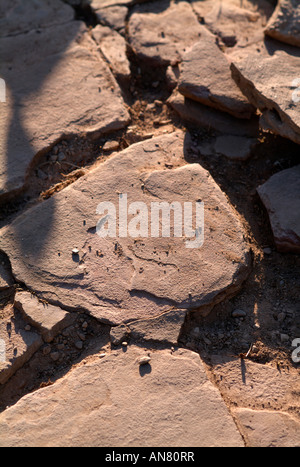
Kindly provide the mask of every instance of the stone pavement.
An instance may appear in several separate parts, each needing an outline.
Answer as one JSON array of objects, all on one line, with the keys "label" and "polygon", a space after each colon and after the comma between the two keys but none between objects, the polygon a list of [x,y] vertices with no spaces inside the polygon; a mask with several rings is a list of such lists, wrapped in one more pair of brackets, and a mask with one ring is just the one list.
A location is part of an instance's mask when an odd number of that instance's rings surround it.
[{"label": "stone pavement", "polygon": [[[271,1],[207,0],[199,1],[61,0],[3,0],[0,7],[0,109],[0,447],[244,447],[300,446],[299,392],[299,367],[290,359],[292,339],[300,338],[298,291],[300,238],[299,205],[300,84],[299,7],[293,0],[279,0],[276,10]],[[282,278],[279,292],[274,284],[279,272],[293,284],[289,290]]]}]

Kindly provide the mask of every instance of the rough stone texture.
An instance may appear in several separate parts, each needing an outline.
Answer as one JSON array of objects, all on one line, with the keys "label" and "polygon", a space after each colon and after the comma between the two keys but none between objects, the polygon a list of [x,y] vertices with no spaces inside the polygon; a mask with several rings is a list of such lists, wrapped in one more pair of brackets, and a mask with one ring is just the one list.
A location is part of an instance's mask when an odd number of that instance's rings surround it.
[{"label": "rough stone texture", "polygon": [[34,29],[38,29],[66,23],[74,19],[74,11],[71,7],[59,0],[26,0],[26,3],[22,0],[1,0],[0,11],[0,37],[15,35],[22,33],[25,33]]},{"label": "rough stone texture", "polygon": [[[239,407],[255,408],[261,410],[270,408],[287,412],[293,410],[299,413],[300,407],[300,399],[299,395],[300,387],[299,375],[297,370],[293,373],[288,369],[283,368],[279,369],[271,364],[259,364],[249,360],[244,360],[221,357],[213,354],[212,359],[214,378],[225,400]],[[262,307],[261,313],[265,313],[266,306]]]},{"label": "rough stone texture", "polygon": [[300,253],[300,220],[299,216],[300,208],[300,165],[280,172],[271,177],[268,181],[257,189],[258,193],[268,212],[277,249],[282,252],[291,252]]},{"label": "rough stone texture", "polygon": [[172,354],[168,351],[158,351],[151,354],[151,363],[141,367],[137,364],[138,359],[146,353],[140,348],[129,348],[126,353],[121,351],[113,353],[101,360],[94,360],[75,369],[53,385],[39,390],[24,397],[14,406],[8,409],[0,415],[0,446],[70,447],[74,446],[91,447],[202,447],[243,447],[244,443],[218,391],[207,378],[203,365],[198,355],[186,350],[180,350]]},{"label": "rough stone texture", "polygon": [[299,103],[293,102],[293,92],[292,88],[293,80],[298,76],[300,65],[300,57],[289,55],[283,51],[279,51],[270,57],[262,57],[258,55],[250,55],[244,60],[231,64],[233,76],[243,93],[246,95],[250,102],[262,112],[262,125],[270,129],[277,134],[290,139],[300,144],[300,122]]},{"label": "rough stone texture", "polygon": [[[248,1],[246,6],[244,1],[245,8],[241,8],[241,4],[240,0],[232,2],[227,0],[203,0],[201,1],[194,1],[192,4],[195,11],[205,21],[205,25],[210,29],[210,31],[219,36],[227,46],[232,47],[238,43],[240,45],[246,45],[250,37],[256,36],[263,27],[264,17],[257,11],[253,11],[253,5],[249,5]],[[245,9],[249,7],[250,9]]]},{"label": "rough stone texture", "polygon": [[0,196],[12,192],[16,192],[24,186],[27,169],[36,157],[65,135],[77,133],[101,132],[123,128],[129,122],[129,116],[124,104],[118,85],[106,64],[100,58],[93,41],[88,37],[84,23],[73,21],[65,25],[48,28],[22,35],[0,39],[1,62],[0,73],[7,85],[7,103],[1,103],[0,126]]},{"label": "rough stone texture", "polygon": [[[184,135],[180,132],[159,137],[133,145],[116,155],[58,194],[28,211],[9,226],[3,229],[1,247],[8,255],[11,262],[14,276],[50,303],[73,310],[83,309],[103,321],[116,324],[136,319],[144,319],[157,316],[175,306],[185,309],[192,309],[214,303],[237,291],[249,273],[249,249],[243,237],[244,231],[239,218],[207,171],[197,164],[187,165],[184,160]],[[128,194],[128,206],[133,202],[140,201],[146,204],[150,216],[151,202],[186,202],[195,203],[201,199],[205,205],[204,245],[200,248],[187,248],[186,237],[174,237],[173,226],[169,237],[153,238],[148,228],[149,238],[120,237],[118,229],[115,238],[100,238],[96,232],[96,226],[103,216],[95,212],[99,203],[110,201],[119,212],[119,193]],[[134,222],[136,218],[129,215],[128,220]],[[78,249],[78,254],[71,253],[74,248]]]},{"label": "rough stone texture", "polygon": [[227,57],[219,48],[213,39],[208,35],[203,37],[184,54],[181,66],[181,71],[178,90],[185,96],[201,103],[218,109],[227,112],[237,118],[249,118],[255,113],[255,109],[248,101],[237,86],[232,77],[230,69],[230,64]]},{"label": "rough stone texture", "polygon": [[97,10],[101,8],[105,8],[119,5],[128,6],[137,3],[143,3],[148,0],[90,0],[91,6],[94,10]]},{"label": "rough stone texture", "polygon": [[279,0],[277,7],[266,28],[265,33],[269,36],[276,39],[286,43],[300,47],[300,5],[299,0]]},{"label": "rough stone texture", "polygon": [[130,18],[128,28],[131,47],[140,58],[148,60],[156,65],[174,65],[182,60],[182,56],[185,49],[198,41],[202,34],[207,34],[207,30],[199,23],[190,5],[186,2],[182,2],[170,5],[169,1],[158,1],[145,6],[137,6]]},{"label": "rough stone texture", "polygon": [[17,292],[15,299],[15,307],[22,312],[24,317],[28,322],[39,330],[45,342],[51,342],[58,333],[74,322],[74,316],[58,307],[55,307],[38,301],[36,297],[26,292]]},{"label": "rough stone texture", "polygon": [[187,98],[175,91],[168,100],[168,104],[178,113],[183,120],[194,124],[200,127],[215,130],[221,133],[238,136],[257,137],[259,130],[259,119],[255,116],[250,120],[238,119],[230,115],[199,103]]},{"label": "rough stone texture", "polygon": [[[12,276],[5,263],[3,264],[0,262],[0,291],[11,287],[13,284],[13,280]],[[0,257],[0,261],[1,261],[1,255]]]},{"label": "rough stone texture", "polygon": [[126,20],[128,13],[128,8],[125,6],[114,6],[106,8],[100,8],[94,11],[100,23],[108,26],[114,29],[119,30],[125,28]]},{"label": "rough stone texture", "polygon": [[26,322],[22,318],[19,312],[15,311],[12,317],[0,320],[0,337],[1,343],[5,342],[5,361],[0,361],[0,384],[4,384],[14,373],[26,363],[39,348],[43,342],[40,336],[35,331],[25,331]]},{"label": "rough stone texture", "polygon": [[247,444],[252,447],[300,447],[300,422],[287,413],[267,411],[255,411],[248,409],[239,408],[233,410],[239,428],[245,439]]},{"label": "rough stone texture", "polygon": [[235,136],[227,135],[217,137],[215,142],[214,147],[215,152],[221,154],[230,159],[235,160],[246,160],[250,158],[254,147],[257,143],[257,139],[244,137]]},{"label": "rough stone texture", "polygon": [[181,330],[186,318],[186,310],[172,310],[167,312],[156,318],[148,320],[142,320],[128,324],[128,326],[131,332],[131,337],[141,341],[151,341],[170,344],[177,345]]},{"label": "rough stone texture", "polygon": [[103,55],[109,64],[112,70],[117,77],[117,78],[122,79],[129,80],[131,73],[130,68],[130,64],[126,53],[127,47],[125,39],[117,32],[112,30],[108,27],[97,25],[93,30],[92,34]]}]

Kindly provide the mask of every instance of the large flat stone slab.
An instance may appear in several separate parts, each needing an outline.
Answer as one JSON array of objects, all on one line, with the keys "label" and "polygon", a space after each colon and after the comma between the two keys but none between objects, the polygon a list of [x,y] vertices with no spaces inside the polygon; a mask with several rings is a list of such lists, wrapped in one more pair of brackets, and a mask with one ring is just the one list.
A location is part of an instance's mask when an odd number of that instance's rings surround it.
[{"label": "large flat stone slab", "polygon": [[175,4],[165,1],[153,2],[146,5],[137,6],[130,18],[128,26],[129,39],[131,47],[140,58],[147,60],[153,64],[161,66],[174,65],[182,60],[182,56],[186,48],[198,41],[202,34],[208,31],[200,24],[189,3],[185,2]]},{"label": "large flat stone slab", "polygon": [[233,76],[236,82],[249,101],[262,112],[262,118],[261,122],[264,127],[270,129],[275,133],[290,139],[300,145],[300,122],[299,103],[293,99],[294,88],[293,83],[299,72],[300,62],[300,56],[296,56],[290,55],[282,51],[279,51],[272,56],[264,57],[257,55],[250,55],[245,59],[231,64]]},{"label": "large flat stone slab", "polygon": [[173,353],[169,351],[157,351],[152,353],[150,364],[139,366],[138,361],[143,355],[147,355],[143,349],[130,347],[125,354],[123,351],[115,352],[101,360],[94,359],[75,369],[51,386],[39,390],[26,396],[15,405],[0,414],[0,446],[71,447],[219,447],[243,447],[244,443],[226,406],[219,392],[208,379],[203,365],[198,355],[190,351],[180,350]]},{"label": "large flat stone slab", "polygon": [[261,411],[256,411],[244,408],[232,409],[235,416],[239,427],[249,447],[300,447],[300,422],[289,414],[282,412],[274,412],[265,410]]},{"label": "large flat stone slab", "polygon": [[34,29],[39,29],[67,23],[74,19],[75,13],[72,8],[61,0],[26,0],[26,3],[22,0],[2,0],[0,7],[0,37],[10,36],[28,32]]},{"label": "large flat stone slab", "polygon": [[291,252],[300,253],[300,221],[299,217],[300,207],[300,165],[297,166],[280,172],[274,175],[264,184],[257,189],[259,195],[268,212],[276,245],[278,250],[284,252]]},{"label": "large flat stone slab", "polygon": [[300,5],[298,0],[279,0],[277,7],[266,28],[265,33],[269,36],[276,39],[286,43],[300,47]]},{"label": "large flat stone slab", "polygon": [[249,118],[254,114],[256,110],[245,97],[233,79],[230,69],[230,63],[226,55],[220,49],[210,35],[204,35],[199,42],[194,45],[184,53],[182,63],[178,89],[184,96],[211,107],[227,112],[237,118]]},{"label": "large flat stone slab", "polygon": [[0,67],[0,75],[6,81],[7,95],[6,103],[1,103],[0,124],[0,197],[9,193],[14,193],[23,188],[28,170],[35,159],[64,136],[116,130],[124,127],[129,121],[129,116],[124,104],[119,87],[108,67],[100,57],[93,41],[88,35],[85,25],[81,22],[72,21],[65,25],[50,27],[11,37],[0,39],[1,60]]},{"label": "large flat stone slab", "polygon": [[[1,247],[8,255],[11,262],[14,277],[24,283],[40,297],[67,310],[84,310],[106,323],[118,324],[138,319],[152,318],[177,307],[181,309],[197,309],[217,302],[237,291],[249,273],[249,247],[244,240],[244,230],[238,215],[229,204],[226,197],[206,170],[198,164],[187,165],[184,159],[184,133],[178,132],[136,144],[115,155],[67,188],[41,204],[34,207],[2,231]],[[178,203],[183,212],[185,202],[192,203],[195,221],[195,205],[200,199],[205,205],[204,243],[191,245],[188,232],[181,236],[174,236],[174,225],[172,220],[170,232],[163,237],[161,230],[152,233],[150,229],[153,202]],[[96,228],[105,213],[97,213],[98,204],[110,202],[116,210],[116,230],[111,237],[99,238]],[[132,202],[142,202],[148,225],[143,232],[138,225],[136,207]],[[119,203],[132,211],[128,216],[128,230],[123,217],[119,216]]]}]

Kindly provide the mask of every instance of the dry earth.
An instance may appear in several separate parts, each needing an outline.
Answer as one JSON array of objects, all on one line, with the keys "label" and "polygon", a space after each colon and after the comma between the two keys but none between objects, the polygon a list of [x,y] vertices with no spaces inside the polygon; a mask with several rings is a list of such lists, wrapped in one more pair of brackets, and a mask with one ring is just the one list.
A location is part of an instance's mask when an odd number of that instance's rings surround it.
[{"label": "dry earth", "polygon": [[[121,0],[62,1],[2,0],[0,7],[0,49],[1,53],[0,82],[0,436],[0,446],[199,447],[203,446],[300,447],[300,382],[295,339],[300,343],[300,160],[300,92],[299,5],[293,0],[267,0],[139,1]],[[118,204],[120,193],[128,194],[128,202],[144,202],[148,209],[154,201],[205,203],[204,244],[199,248],[186,248],[186,237],[144,238],[135,237],[101,238],[96,234],[98,203],[109,201]]]}]

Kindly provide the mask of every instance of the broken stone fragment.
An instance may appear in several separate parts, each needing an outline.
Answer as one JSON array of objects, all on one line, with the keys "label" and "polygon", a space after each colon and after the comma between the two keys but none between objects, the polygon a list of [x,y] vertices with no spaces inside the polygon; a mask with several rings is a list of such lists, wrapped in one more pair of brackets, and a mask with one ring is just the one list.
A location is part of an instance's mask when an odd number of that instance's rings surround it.
[{"label": "broken stone fragment", "polygon": [[[249,247],[244,238],[244,229],[238,215],[229,204],[227,198],[206,170],[198,164],[187,165],[184,156],[184,133],[177,132],[135,144],[116,154],[64,190],[29,210],[1,232],[1,247],[11,261],[14,277],[25,284],[41,298],[52,304],[73,311],[85,311],[105,323],[116,325],[139,319],[145,319],[157,317],[171,308],[196,309],[215,303],[237,292],[249,273],[250,267]],[[174,235],[174,227],[171,222],[170,235],[163,236],[160,229],[158,235],[151,229],[152,203],[165,202],[168,206],[177,201],[177,214],[184,209],[187,201],[193,208],[193,218],[195,223],[195,204],[200,198],[205,205],[204,242],[201,247],[194,233],[189,234],[191,238]],[[112,203],[117,215],[111,219],[116,230],[104,238],[98,235],[102,217],[101,211],[107,202]],[[73,244],[82,252],[81,261],[74,261],[70,252],[70,238],[65,232],[71,232]],[[140,231],[141,225],[137,221],[136,201],[142,204],[145,215],[142,222],[144,228],[148,217],[146,229]],[[122,216],[128,211],[127,223]],[[178,225],[183,228],[183,219]],[[198,218],[197,226],[202,229]]]},{"label": "broken stone fragment", "polygon": [[[125,29],[127,14],[128,16],[128,8],[125,6],[121,6],[117,5],[111,7],[95,9],[95,13],[100,23],[110,27],[118,31]],[[94,9],[96,5],[94,1]]]},{"label": "broken stone fragment", "polygon": [[290,55],[282,51],[279,51],[272,56],[267,57],[256,55],[250,55],[245,59],[231,64],[233,77],[241,90],[253,105],[259,109],[262,113],[261,123],[264,128],[272,130],[275,133],[300,144],[300,114],[298,109],[299,105],[294,98],[293,80],[298,76],[300,65],[300,57],[296,56]]},{"label": "broken stone fragment", "polygon": [[95,43],[89,36],[85,25],[78,21],[71,21],[66,25],[60,25],[31,31],[26,34],[21,34],[0,39],[1,60],[0,65],[0,76],[5,80],[7,89],[6,103],[1,103],[0,124],[0,197],[18,193],[24,186],[28,172],[35,160],[64,136],[77,134],[102,133],[123,128],[129,122],[130,118],[122,98],[120,89],[107,65],[99,56]]},{"label": "broken stone fragment", "polygon": [[279,0],[278,4],[264,32],[269,36],[273,38],[292,45],[300,47],[300,5],[299,0]]},{"label": "broken stone fragment", "polygon": [[148,4],[135,7],[132,15],[129,20],[128,28],[130,45],[138,57],[147,60],[152,63],[159,66],[175,65],[182,60],[182,56],[186,48],[198,41],[203,33],[208,33],[204,26],[200,25],[194,12],[190,4],[186,2],[174,3],[170,5],[169,1],[164,0],[157,2],[152,2]]},{"label": "broken stone fragment", "polygon": [[55,307],[45,303],[40,302],[36,297],[27,292],[17,292],[14,305],[18,310],[22,312],[25,319],[33,326],[39,330],[45,342],[50,343],[57,334],[74,322],[75,316],[65,311],[58,307]]},{"label": "broken stone fragment", "polygon": [[223,155],[229,159],[234,160],[239,160],[243,161],[247,160],[251,157],[252,151],[254,147],[257,143],[257,139],[240,136],[225,135],[223,136],[217,136],[214,146],[214,151],[219,154]]},{"label": "broken stone fragment", "polygon": [[213,108],[207,106],[188,98],[186,98],[181,94],[176,89],[168,100],[168,104],[177,112],[184,121],[192,123],[201,128],[205,128],[209,130],[215,130],[221,133],[238,136],[257,137],[259,133],[259,120],[257,116],[252,117],[250,120],[244,119],[238,119],[228,114]]},{"label": "broken stone fragment", "polygon": [[254,114],[256,110],[249,102],[242,93],[233,79],[230,69],[230,63],[224,53],[220,50],[215,41],[210,35],[204,35],[201,40],[184,53],[182,63],[178,89],[184,96],[206,105],[228,113],[238,118],[249,118]]},{"label": "broken stone fragment", "polygon": [[117,78],[122,79],[128,80],[131,74],[129,61],[127,57],[127,47],[125,39],[117,32],[112,30],[108,27],[99,25],[97,25],[92,32],[93,37],[100,49],[103,55],[113,71]]},{"label": "broken stone fragment", "polygon": [[17,370],[23,366],[42,345],[43,341],[39,334],[34,331],[25,331],[26,323],[19,312],[15,310],[13,315],[9,318],[0,320],[0,341],[1,345],[0,360],[0,384],[5,384]]},{"label": "broken stone fragment", "polygon": [[278,251],[300,253],[300,219],[299,215],[300,209],[300,166],[298,166],[282,171],[274,175],[264,184],[257,189],[259,195],[269,215],[271,225],[275,241]]},{"label": "broken stone fragment", "polygon": [[171,354],[170,350],[159,350],[151,354],[151,371],[141,369],[135,362],[141,355],[141,348],[129,347],[125,353],[122,349],[101,359],[93,359],[85,364],[77,366],[52,385],[38,390],[20,399],[17,403],[0,414],[1,446],[89,447],[106,446],[132,447],[159,446],[174,447],[194,446],[203,447],[244,447],[244,442],[218,390],[208,379],[205,368],[198,354],[187,350],[179,350]]}]

